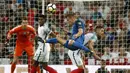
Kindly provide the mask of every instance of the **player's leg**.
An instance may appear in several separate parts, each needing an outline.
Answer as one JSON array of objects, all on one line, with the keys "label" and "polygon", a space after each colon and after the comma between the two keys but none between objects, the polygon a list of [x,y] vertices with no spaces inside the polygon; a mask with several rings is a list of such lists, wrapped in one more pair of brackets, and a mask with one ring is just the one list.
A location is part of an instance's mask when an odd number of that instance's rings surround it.
[{"label": "player's leg", "polygon": [[[40,73],[39,70],[40,72],[40,67],[38,65],[39,63],[38,62],[33,60],[34,52],[34,47],[31,45],[30,45],[26,47],[25,50],[28,56],[28,73],[35,73],[35,71],[39,71],[37,72]],[[33,72],[31,72],[32,70],[33,68]]]},{"label": "player's leg", "polygon": [[57,73],[57,71],[48,65],[50,52],[50,45],[48,44],[46,44],[44,49],[43,60],[43,65],[42,63],[43,69],[44,69],[50,73]]},{"label": "player's leg", "polygon": [[[67,48],[73,50],[77,50],[78,48],[82,48],[80,49],[87,51],[85,52],[90,52],[90,50],[82,44],[72,40],[65,40],[59,37],[54,38],[50,39],[49,39],[43,42],[50,43],[57,43],[58,42]],[[72,44],[70,46],[69,43],[72,42]]]},{"label": "player's leg", "polygon": [[[39,66],[39,62],[38,61],[34,61],[32,66],[31,69],[31,73],[35,73],[39,70],[37,70]],[[40,71],[40,68],[39,69]],[[38,73],[39,73],[39,72],[38,71]]]},{"label": "player's leg", "polygon": [[50,73],[57,73],[57,71],[48,65],[48,62],[43,62],[42,67],[43,65],[43,69],[44,69]]},{"label": "player's leg", "polygon": [[[87,52],[91,52],[88,48],[83,45],[83,44],[76,41],[69,40],[65,40],[59,37],[53,32],[51,32],[51,36],[52,35],[57,38],[53,39],[54,40],[65,46],[67,48],[71,49],[72,50],[81,49]],[[46,43],[51,43],[53,41],[49,39],[49,42],[47,39]],[[72,44],[70,44],[68,43],[72,42]],[[83,40],[82,38],[81,40]],[[79,38],[79,40],[80,40],[80,39]]]},{"label": "player's leg", "polygon": [[44,58],[43,55],[44,54],[44,50],[43,49],[45,48],[42,48],[46,45],[41,41],[43,39],[39,40],[38,41],[38,45],[37,49],[33,58],[34,62],[33,66],[32,67],[31,73],[36,73],[36,69],[38,66],[40,61],[41,63]]},{"label": "player's leg", "polygon": [[69,56],[74,66],[75,64],[78,68],[71,71],[71,73],[83,73],[84,71],[84,65],[82,59],[80,55],[80,50],[73,51],[69,50],[68,53]]},{"label": "player's leg", "polygon": [[14,73],[14,71],[16,67],[17,62],[19,57],[18,56],[14,56],[13,61],[11,64],[11,73]]},{"label": "player's leg", "polygon": [[11,64],[11,73],[14,73],[14,71],[16,67],[17,62],[20,55],[21,57],[23,50],[21,46],[16,44],[16,46],[14,54],[13,62]]}]

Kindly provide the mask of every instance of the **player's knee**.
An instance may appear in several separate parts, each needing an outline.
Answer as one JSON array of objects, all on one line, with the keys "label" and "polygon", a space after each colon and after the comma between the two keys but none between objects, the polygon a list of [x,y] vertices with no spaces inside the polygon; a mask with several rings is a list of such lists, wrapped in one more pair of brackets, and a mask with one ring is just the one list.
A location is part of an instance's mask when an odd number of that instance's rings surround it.
[{"label": "player's knee", "polygon": [[14,62],[16,65],[17,61],[18,60],[13,60],[13,64]]},{"label": "player's knee", "polygon": [[82,65],[76,66],[80,69],[84,69],[84,66]]},{"label": "player's knee", "polygon": [[39,62],[38,61],[34,61],[33,66],[37,67],[39,64]]},{"label": "player's knee", "polygon": [[14,58],[13,60],[13,64],[14,62],[16,64],[18,60],[18,58]]},{"label": "player's knee", "polygon": [[74,40],[69,40],[68,45],[72,45],[74,42]]},{"label": "player's knee", "polygon": [[47,63],[43,63],[42,67],[43,65],[43,69],[47,69],[45,68],[49,65]]}]

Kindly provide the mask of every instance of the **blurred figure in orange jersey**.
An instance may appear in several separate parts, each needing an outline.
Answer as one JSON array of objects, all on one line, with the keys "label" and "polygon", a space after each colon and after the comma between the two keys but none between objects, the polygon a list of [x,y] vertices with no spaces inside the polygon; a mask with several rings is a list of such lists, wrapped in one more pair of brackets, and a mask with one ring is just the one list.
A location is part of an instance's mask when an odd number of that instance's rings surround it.
[{"label": "blurred figure in orange jersey", "polygon": [[26,17],[23,17],[21,25],[17,26],[10,30],[9,31],[7,35],[7,37],[8,41],[11,37],[11,35],[15,33],[17,36],[16,45],[14,53],[14,57],[11,67],[11,73],[15,73],[14,72],[16,65],[17,62],[20,56],[22,55],[23,51],[25,51],[27,53],[28,57],[28,59],[31,59],[29,60],[28,61],[28,73],[31,73],[30,70],[31,72],[30,68],[31,70],[31,65],[29,64],[32,64],[32,60],[34,53],[34,43],[33,45],[34,42],[31,37],[32,35],[35,36],[36,36],[36,32],[34,28],[30,25],[28,25],[28,21]]}]

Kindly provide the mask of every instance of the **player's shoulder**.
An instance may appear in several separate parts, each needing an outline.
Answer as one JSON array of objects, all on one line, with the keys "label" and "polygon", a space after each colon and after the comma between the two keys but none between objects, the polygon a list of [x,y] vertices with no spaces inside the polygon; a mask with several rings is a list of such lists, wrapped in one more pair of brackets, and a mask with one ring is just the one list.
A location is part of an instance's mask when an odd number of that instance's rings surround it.
[{"label": "player's shoulder", "polygon": [[79,25],[83,24],[83,20],[82,22],[81,18],[79,18],[75,21],[77,25],[78,23]]},{"label": "player's shoulder", "polygon": [[85,37],[92,39],[97,39],[97,37],[95,33],[93,32],[94,33],[89,33],[85,34]]},{"label": "player's shoulder", "polygon": [[26,25],[28,29],[29,28],[34,28],[34,27],[30,25]]},{"label": "player's shoulder", "polygon": [[88,33],[84,35],[86,36],[90,36],[90,37],[94,36],[94,33]]},{"label": "player's shoulder", "polygon": [[22,28],[21,27],[21,25],[18,25],[13,28],[14,29]]}]

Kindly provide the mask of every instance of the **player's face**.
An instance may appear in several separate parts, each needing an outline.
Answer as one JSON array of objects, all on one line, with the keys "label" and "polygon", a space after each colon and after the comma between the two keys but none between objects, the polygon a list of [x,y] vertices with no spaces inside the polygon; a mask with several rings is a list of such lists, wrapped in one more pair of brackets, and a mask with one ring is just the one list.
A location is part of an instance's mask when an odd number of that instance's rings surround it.
[{"label": "player's face", "polygon": [[28,20],[22,20],[22,29],[26,29],[26,25],[28,25]]},{"label": "player's face", "polygon": [[40,25],[43,25],[44,23],[44,19],[41,17],[39,17],[38,21]]},{"label": "player's face", "polygon": [[70,26],[72,26],[74,22],[74,17],[73,16],[69,16],[68,18],[67,16],[67,21]]},{"label": "player's face", "polygon": [[29,24],[28,23],[28,20],[22,20],[22,24],[25,25]]},{"label": "player's face", "polygon": [[105,36],[104,35],[104,28],[99,29],[97,30],[97,34],[101,37]]},{"label": "player's face", "polygon": [[104,67],[106,66],[106,62],[105,61],[101,61],[101,66]]}]

